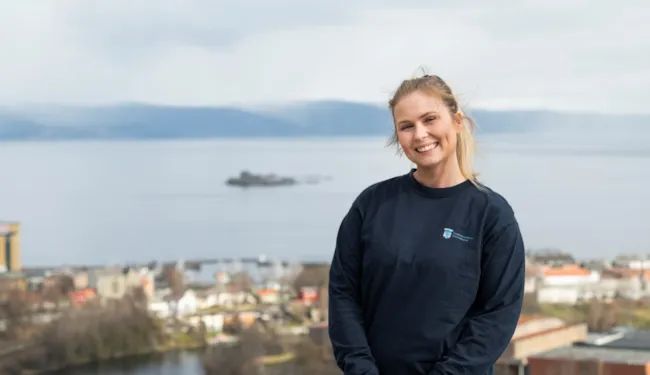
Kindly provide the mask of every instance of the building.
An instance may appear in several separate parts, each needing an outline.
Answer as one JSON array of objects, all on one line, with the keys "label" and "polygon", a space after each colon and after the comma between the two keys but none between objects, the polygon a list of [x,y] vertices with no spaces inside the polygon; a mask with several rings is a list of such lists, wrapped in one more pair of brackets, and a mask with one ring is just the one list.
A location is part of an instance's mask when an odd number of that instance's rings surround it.
[{"label": "building", "polygon": [[282,302],[280,292],[275,289],[263,289],[257,291],[257,295],[260,303],[265,304],[278,304]]},{"label": "building", "polygon": [[137,270],[130,267],[125,269],[108,269],[96,270],[88,275],[88,287],[96,289],[98,296],[104,299],[119,299],[125,296],[129,292],[135,288],[141,287],[147,299],[152,300],[154,293],[154,277],[152,272],[145,269]]},{"label": "building", "polygon": [[83,289],[81,290],[76,290],[69,293],[70,300],[74,305],[78,306],[83,305],[87,302],[96,298],[96,291],[93,289]]},{"label": "building", "polygon": [[22,270],[21,261],[20,225],[21,224],[14,222],[8,222],[0,221],[0,265],[5,271],[14,272],[18,272]]},{"label": "building", "polygon": [[537,289],[537,285],[540,279],[538,270],[535,268],[527,265],[525,275],[524,294],[531,294],[535,293]]},{"label": "building", "polygon": [[600,272],[584,268],[578,265],[563,265],[565,266],[553,267],[544,267],[541,271],[544,285],[549,286],[559,286],[576,285],[593,284],[600,281]]},{"label": "building", "polygon": [[583,347],[593,347],[615,349],[625,349],[645,351],[650,352],[650,331],[646,330],[639,330],[632,328],[621,327],[613,329],[611,332],[603,333],[592,333],[584,340],[575,345]]},{"label": "building", "polygon": [[587,336],[587,328],[586,324],[567,324],[562,320],[555,318],[522,315],[519,320],[516,330],[511,341],[506,349],[495,365],[495,375],[525,375],[529,356],[555,349],[556,348],[571,345],[575,342],[584,341]]},{"label": "building", "polygon": [[650,269],[650,257],[646,255],[638,255],[632,254],[630,255],[620,255],[615,258],[613,262],[615,267],[625,268],[639,270]]},{"label": "building", "polygon": [[41,292],[46,279],[49,275],[47,270],[43,269],[24,269],[23,273],[25,276],[27,287],[30,292]]},{"label": "building", "polygon": [[620,297],[633,300],[636,300],[650,296],[650,270],[635,269],[627,268],[609,268],[603,271],[602,278],[615,281],[618,287],[617,292]]},{"label": "building", "polygon": [[628,328],[618,328],[606,333],[590,333],[586,338],[571,345],[555,349],[547,352],[534,355],[528,359],[530,375],[563,374],[571,375],[575,374],[612,375],[650,375],[650,331],[639,330]]},{"label": "building", "polygon": [[608,276],[603,276],[606,271],[601,272],[584,268],[578,265],[565,265],[556,267],[542,267],[537,271],[539,282],[537,286],[537,298],[539,303],[551,303],[574,304],[583,301],[594,300],[607,300],[615,297],[619,290],[620,283]]},{"label": "building", "polygon": [[581,375],[585,374],[594,375],[650,375],[650,352],[625,349],[615,349],[571,346],[556,349],[532,356],[528,360],[529,375]]}]

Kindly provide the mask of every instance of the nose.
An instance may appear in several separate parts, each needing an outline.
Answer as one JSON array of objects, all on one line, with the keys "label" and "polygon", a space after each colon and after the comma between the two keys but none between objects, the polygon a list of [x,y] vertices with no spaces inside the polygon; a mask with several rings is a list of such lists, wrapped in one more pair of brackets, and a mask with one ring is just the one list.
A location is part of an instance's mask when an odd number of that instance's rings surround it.
[{"label": "nose", "polygon": [[416,139],[422,139],[427,137],[428,135],[426,128],[421,124],[419,123],[414,125],[415,130],[414,134]]}]

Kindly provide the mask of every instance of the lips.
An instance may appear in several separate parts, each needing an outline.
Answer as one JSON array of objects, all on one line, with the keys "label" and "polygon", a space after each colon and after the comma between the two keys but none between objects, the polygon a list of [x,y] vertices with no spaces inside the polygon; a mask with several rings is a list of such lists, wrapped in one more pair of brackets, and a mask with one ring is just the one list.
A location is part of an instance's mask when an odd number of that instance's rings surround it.
[{"label": "lips", "polygon": [[434,149],[439,146],[439,143],[437,142],[420,147],[416,148],[416,151],[419,153],[423,153]]}]

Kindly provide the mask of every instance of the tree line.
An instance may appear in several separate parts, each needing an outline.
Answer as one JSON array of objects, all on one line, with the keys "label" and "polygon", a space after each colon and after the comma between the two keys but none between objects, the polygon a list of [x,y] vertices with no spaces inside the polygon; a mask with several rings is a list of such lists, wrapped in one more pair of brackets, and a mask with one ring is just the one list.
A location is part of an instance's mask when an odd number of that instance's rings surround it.
[{"label": "tree line", "polygon": [[15,352],[0,359],[0,373],[8,375],[20,375],[27,372],[52,370],[78,364],[115,358],[138,353],[154,352],[166,339],[163,328],[158,320],[151,316],[147,309],[146,299],[141,289],[137,289],[121,299],[107,302],[103,305],[98,301],[92,301],[81,307],[70,308],[52,315],[52,321],[46,323],[34,321],[35,313],[24,292],[18,290],[12,291],[0,305],[0,319],[5,320],[5,329],[0,336],[1,347],[11,352],[12,348],[16,348]]},{"label": "tree line", "polygon": [[[331,355],[331,349],[328,345],[317,342],[308,337],[301,337],[291,342],[285,342],[273,333],[266,331],[259,325],[244,329],[239,334],[240,339],[235,345],[208,347],[203,356],[204,375],[340,375],[341,373]],[[260,360],[265,356],[280,356],[288,353],[294,358],[281,363],[271,364],[265,364]]]}]

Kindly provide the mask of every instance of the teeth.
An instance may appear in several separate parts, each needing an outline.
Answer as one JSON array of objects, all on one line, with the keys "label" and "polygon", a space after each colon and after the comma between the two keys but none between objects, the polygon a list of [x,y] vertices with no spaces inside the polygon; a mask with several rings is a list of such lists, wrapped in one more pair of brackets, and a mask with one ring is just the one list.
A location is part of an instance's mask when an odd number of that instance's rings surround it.
[{"label": "teeth", "polygon": [[415,149],[419,152],[425,152],[431,150],[437,146],[437,143],[436,143],[434,144],[433,144],[419,148]]}]

